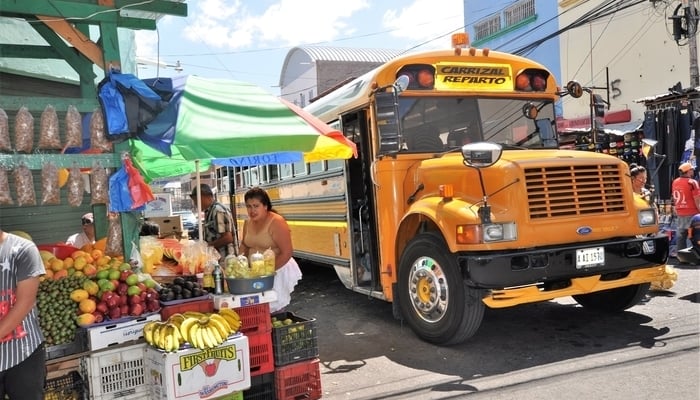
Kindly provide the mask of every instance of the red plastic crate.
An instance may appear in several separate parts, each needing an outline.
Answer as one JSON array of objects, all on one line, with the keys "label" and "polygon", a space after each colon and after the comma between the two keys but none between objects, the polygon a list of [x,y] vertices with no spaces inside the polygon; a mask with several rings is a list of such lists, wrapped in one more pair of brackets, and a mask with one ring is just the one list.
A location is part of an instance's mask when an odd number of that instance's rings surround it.
[{"label": "red plastic crate", "polygon": [[277,400],[298,400],[302,399],[309,400],[314,400],[322,398],[321,381],[319,359],[313,359],[275,368],[275,383]]},{"label": "red plastic crate", "polygon": [[236,308],[233,309],[239,314],[241,321],[241,326],[240,331],[246,335],[256,333],[254,334],[266,332],[269,334],[272,327],[270,312],[269,303],[252,305]]},{"label": "red plastic crate", "polygon": [[251,377],[251,387],[248,389],[243,391],[243,400],[276,400],[275,397],[274,373],[259,375],[260,376]]},{"label": "red plastic crate", "polygon": [[214,306],[213,299],[209,297],[205,297],[205,298],[198,300],[189,301],[174,305],[167,305],[162,307],[160,312],[161,316],[161,320],[165,321],[172,315],[178,313],[182,313],[186,311],[193,311],[205,313],[210,313],[214,311]]},{"label": "red plastic crate", "polygon": [[273,372],[275,368],[271,332],[266,332],[250,334],[250,333],[244,334],[248,337],[249,343],[250,373],[251,377]]}]

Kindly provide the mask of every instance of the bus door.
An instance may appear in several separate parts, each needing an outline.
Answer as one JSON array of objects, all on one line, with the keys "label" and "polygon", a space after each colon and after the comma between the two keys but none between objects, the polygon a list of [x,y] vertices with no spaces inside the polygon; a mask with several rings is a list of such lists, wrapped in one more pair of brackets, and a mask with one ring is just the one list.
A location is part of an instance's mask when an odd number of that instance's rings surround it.
[{"label": "bus door", "polygon": [[350,158],[347,162],[347,185],[348,207],[350,215],[349,224],[353,248],[352,252],[351,269],[355,284],[360,287],[365,287],[370,291],[379,285],[378,273],[379,269],[376,222],[376,213],[370,171],[371,157],[369,133],[365,111],[360,111],[342,116],[342,125],[345,136],[356,144],[358,154],[357,158]]}]

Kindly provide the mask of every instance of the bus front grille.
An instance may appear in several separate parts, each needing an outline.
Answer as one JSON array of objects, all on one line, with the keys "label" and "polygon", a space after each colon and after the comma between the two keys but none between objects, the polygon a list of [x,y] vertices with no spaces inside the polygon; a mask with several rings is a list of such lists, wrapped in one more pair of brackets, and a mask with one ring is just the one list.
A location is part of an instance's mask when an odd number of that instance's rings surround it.
[{"label": "bus front grille", "polygon": [[625,198],[622,188],[621,175],[616,165],[570,165],[565,166],[526,168],[525,173],[530,219],[536,219],[578,216],[590,216],[608,213],[625,211]]}]

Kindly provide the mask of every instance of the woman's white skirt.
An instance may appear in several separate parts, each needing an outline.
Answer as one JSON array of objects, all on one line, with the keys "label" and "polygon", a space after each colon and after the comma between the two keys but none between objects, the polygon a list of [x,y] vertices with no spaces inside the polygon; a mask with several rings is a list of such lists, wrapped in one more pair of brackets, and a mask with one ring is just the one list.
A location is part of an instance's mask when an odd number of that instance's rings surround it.
[{"label": "woman's white skirt", "polygon": [[285,308],[291,301],[291,294],[298,282],[302,277],[302,273],[297,263],[294,258],[290,258],[290,260],[283,266],[276,270],[273,289],[276,293],[277,297],[276,301],[270,303],[270,312],[273,313]]}]

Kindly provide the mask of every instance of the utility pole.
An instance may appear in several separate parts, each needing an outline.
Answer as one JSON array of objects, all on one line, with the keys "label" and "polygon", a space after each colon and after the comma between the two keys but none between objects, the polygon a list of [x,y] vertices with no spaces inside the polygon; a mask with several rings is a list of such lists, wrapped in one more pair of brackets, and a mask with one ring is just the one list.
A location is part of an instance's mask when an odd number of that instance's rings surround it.
[{"label": "utility pole", "polygon": [[700,75],[698,68],[697,41],[696,42],[697,34],[698,18],[696,14],[695,0],[683,0],[682,2],[685,12],[687,32],[689,50],[690,72],[690,86],[693,88],[700,86]]}]

